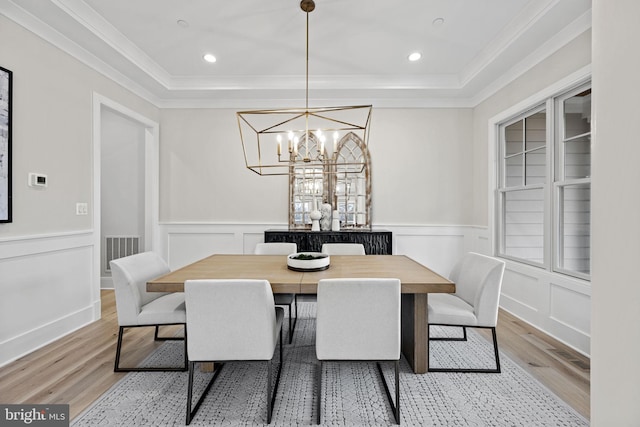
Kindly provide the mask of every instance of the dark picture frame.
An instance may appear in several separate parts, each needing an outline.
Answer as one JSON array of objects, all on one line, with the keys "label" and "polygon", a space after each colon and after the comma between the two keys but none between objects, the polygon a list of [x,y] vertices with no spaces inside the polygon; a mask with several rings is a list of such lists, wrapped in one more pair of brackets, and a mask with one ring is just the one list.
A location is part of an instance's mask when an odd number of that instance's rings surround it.
[{"label": "dark picture frame", "polygon": [[11,71],[0,66],[0,223],[7,223],[12,222],[12,161],[11,156],[12,134],[12,71]]}]

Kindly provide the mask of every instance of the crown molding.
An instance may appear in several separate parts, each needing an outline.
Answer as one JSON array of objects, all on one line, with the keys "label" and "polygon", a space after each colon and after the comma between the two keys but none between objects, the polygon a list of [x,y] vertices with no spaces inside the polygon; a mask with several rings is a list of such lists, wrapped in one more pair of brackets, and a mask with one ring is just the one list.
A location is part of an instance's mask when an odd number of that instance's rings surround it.
[{"label": "crown molding", "polygon": [[[450,74],[431,75],[393,76],[359,75],[337,75],[327,76],[319,75],[309,76],[309,89],[314,90],[352,90],[385,89],[389,90],[398,89],[404,90],[411,89],[462,89],[457,75]],[[306,82],[305,76],[295,75],[280,75],[278,76],[258,76],[172,77],[170,85],[167,89],[173,91],[185,90],[189,91],[204,90],[293,90],[297,90],[304,91]]]},{"label": "crown molding", "polygon": [[[140,75],[148,79],[144,82],[135,80],[76,43],[18,5],[16,0],[0,1],[0,11],[8,18],[54,45],[94,70],[159,108],[246,108],[252,106],[259,108],[284,108],[303,104],[305,76],[236,76],[186,78],[170,75],[97,13],[80,0],[50,0],[50,4],[59,9],[81,25],[83,29],[117,52]],[[498,77],[482,75],[489,65],[510,47],[517,36],[524,33],[551,9],[559,4],[561,0],[534,1],[501,33],[494,43],[477,57],[464,71],[457,75],[379,76],[369,75],[314,76],[309,79],[313,103],[331,105],[371,104],[381,108],[473,108],[525,73],[591,27],[591,11],[585,13]],[[482,88],[476,91],[473,86]]]},{"label": "crown molding", "polygon": [[156,105],[160,100],[157,96],[94,55],[54,29],[53,28],[14,3],[12,0],[8,2],[0,2],[0,12],[9,19],[48,42],[55,46],[92,69],[110,79],[149,102]]},{"label": "crown molding", "polygon": [[585,32],[591,28],[592,24],[592,13],[590,9],[546,42],[541,45],[529,55],[512,67],[499,78],[474,95],[471,99],[472,106],[475,106],[481,103],[518,78]]},{"label": "crown molding", "polygon": [[[391,109],[404,108],[473,108],[473,100],[469,98],[445,97],[437,97],[428,96],[415,98],[401,97],[369,96],[365,97],[354,97],[337,99],[337,97],[313,98],[313,106],[358,105],[371,105],[375,108],[387,108]],[[303,108],[304,100],[300,99],[213,99],[209,98],[203,99],[185,98],[181,99],[165,99],[160,101],[157,107],[165,109],[245,109]]]},{"label": "crown molding", "polygon": [[111,48],[137,67],[163,87],[167,89],[170,85],[171,76],[145,53],[94,10],[81,0],[49,0],[55,5]]},{"label": "crown molding", "polygon": [[539,1],[529,2],[526,8],[520,13],[518,17],[507,25],[500,33],[460,74],[460,79],[462,86],[466,86],[501,55],[521,36],[561,1],[559,0],[548,0],[544,1]]}]

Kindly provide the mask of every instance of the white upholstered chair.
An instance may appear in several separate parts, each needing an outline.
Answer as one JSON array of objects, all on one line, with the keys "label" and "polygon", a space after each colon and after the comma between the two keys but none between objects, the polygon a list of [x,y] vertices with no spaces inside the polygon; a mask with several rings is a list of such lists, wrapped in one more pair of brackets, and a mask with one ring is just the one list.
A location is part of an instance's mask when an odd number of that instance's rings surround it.
[{"label": "white upholstered chair", "polygon": [[[319,361],[317,379],[317,424],[321,423],[322,410],[321,406],[323,365],[326,361],[376,361],[396,423],[400,424],[399,367],[401,336],[401,327],[400,310],[401,304],[400,283],[399,279],[325,279],[319,281],[317,290],[316,337],[316,354]],[[395,405],[380,365],[379,361],[393,361],[395,369]]]},{"label": "white upholstered chair", "polygon": [[324,243],[321,248],[321,252],[330,255],[366,255],[365,249],[363,244],[353,243]]},{"label": "white upholstered chair", "polygon": [[[284,294],[274,294],[275,305],[288,306],[289,318],[288,341],[292,342],[293,335],[297,321],[298,311],[298,305],[297,294],[288,293]],[[257,243],[254,253],[258,255],[288,255],[297,252],[297,243],[281,242],[269,242],[265,243]],[[295,318],[292,314],[292,307],[295,303]]]},{"label": "white upholstered chair", "polygon": [[[187,370],[186,343],[186,331],[184,338],[170,337],[158,337],[158,330],[160,325],[185,325],[185,313],[184,292],[172,293],[146,292],[146,282],[171,271],[168,266],[160,256],[152,252],[145,252],[117,259],[110,262],[111,271],[115,290],[116,305],[119,329],[114,367],[114,372],[132,371]],[[137,368],[123,368],[119,366],[124,330],[127,328],[155,326],[154,340],[185,340],[185,351],[184,366],[175,368],[161,367]]]},{"label": "white upholstered chair", "polygon": [[427,368],[431,372],[477,372],[500,373],[500,364],[496,332],[500,293],[505,266],[504,262],[495,258],[471,252],[465,255],[456,265],[452,271],[450,278],[455,284],[456,290],[455,294],[433,293],[428,296],[428,316],[429,330],[431,325],[454,326],[462,327],[463,334],[462,338],[429,338],[429,340],[466,341],[467,337],[466,328],[484,328],[491,329],[493,341],[496,368],[483,369],[449,368]]},{"label": "white upholstered chair", "polygon": [[[280,307],[275,307],[271,286],[267,280],[189,280],[185,282],[186,318],[186,329],[189,337],[188,344],[189,373],[186,424],[190,423],[226,361],[264,361],[268,364],[267,381],[267,423],[271,422],[272,411],[278,387],[283,359],[282,340],[282,325],[284,310]],[[206,388],[192,410],[192,399],[194,368],[196,362],[216,362],[216,368],[212,377]],[[272,388],[272,364],[278,340],[280,342],[279,351],[279,362],[274,386]]]}]

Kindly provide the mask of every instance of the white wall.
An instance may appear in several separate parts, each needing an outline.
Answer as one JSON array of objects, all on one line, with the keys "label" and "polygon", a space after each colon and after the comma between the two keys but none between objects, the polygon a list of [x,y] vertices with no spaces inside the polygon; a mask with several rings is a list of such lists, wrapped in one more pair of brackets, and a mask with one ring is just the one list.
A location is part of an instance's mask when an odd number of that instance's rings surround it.
[{"label": "white wall", "polygon": [[[587,31],[488,99],[477,106],[473,112],[473,128],[474,146],[472,187],[474,201],[473,220],[476,225],[486,225],[484,237],[488,243],[488,253],[493,252],[493,206],[496,184],[495,168],[496,156],[496,137],[490,125],[503,121],[516,114],[536,106],[546,98],[568,87],[562,85],[574,84],[588,76],[588,69],[591,59],[591,31]],[[591,287],[588,282],[563,275],[551,273],[543,269],[508,261],[505,274],[501,298],[501,307],[583,353],[589,356],[591,327],[590,322]]]},{"label": "white wall", "polygon": [[473,164],[473,197],[474,205],[473,224],[488,226],[490,221],[489,214],[490,210],[488,192],[491,191],[488,187],[490,175],[493,171],[488,162],[489,150],[492,146],[488,138],[487,124],[491,118],[534,95],[544,89],[551,86],[560,80],[591,63],[591,30],[585,32],[511,83],[475,107],[473,111],[473,135],[474,139]]},{"label": "white wall", "polygon": [[[0,15],[0,47],[2,66],[13,71],[13,223],[0,224],[0,366],[100,317],[99,271],[95,263],[97,238],[94,233],[93,208],[92,97],[95,90],[149,117],[157,118],[157,109],[5,17]],[[27,186],[28,172],[47,173],[49,185],[46,189],[35,189]],[[89,216],[76,216],[76,202],[89,203]]]},{"label": "white wall", "polygon": [[139,251],[144,251],[145,225],[145,128],[139,123],[123,116],[108,108],[102,108],[101,121],[101,138],[100,142],[101,156],[101,189],[100,193],[101,199],[101,276],[110,276],[104,272],[107,266],[105,254],[105,236],[121,237],[128,236],[139,238]]},{"label": "white wall", "polygon": [[[472,109],[378,109],[374,107],[369,145],[372,162],[372,212],[373,224],[443,224],[472,225]],[[164,109],[161,114],[161,222],[266,223],[286,223],[288,218],[288,178],[284,176],[261,177],[245,168],[235,115],[235,111],[222,109]]]},{"label": "white wall", "polygon": [[637,187],[640,182],[640,141],[638,127],[640,89],[638,85],[640,27],[637,22],[640,15],[640,3],[635,0],[593,0],[593,68],[594,120],[592,210],[593,262],[593,292],[592,307],[593,329],[591,373],[591,422],[594,427],[634,427],[640,425],[640,284],[637,265],[640,258],[640,195]]},{"label": "white wall", "polygon": [[[0,15],[0,44],[4,66],[14,71],[14,223],[0,225],[0,324],[12,326],[0,329],[0,365],[99,317],[99,267],[88,260],[80,269],[78,261],[95,259],[97,241],[92,216],[75,216],[75,203],[92,201],[92,93],[97,92],[160,124],[160,194],[161,248],[175,267],[205,252],[229,251],[241,254],[262,238],[263,229],[287,225],[287,177],[260,177],[244,169],[234,111],[221,109],[158,109]],[[588,33],[475,109],[374,109],[370,145],[373,164],[373,225],[394,231],[394,251],[415,257],[445,275],[459,255],[468,250],[490,251],[487,229],[488,166],[487,119],[570,71],[590,62]],[[25,186],[27,174],[34,171],[49,174],[49,189],[38,192]]]}]

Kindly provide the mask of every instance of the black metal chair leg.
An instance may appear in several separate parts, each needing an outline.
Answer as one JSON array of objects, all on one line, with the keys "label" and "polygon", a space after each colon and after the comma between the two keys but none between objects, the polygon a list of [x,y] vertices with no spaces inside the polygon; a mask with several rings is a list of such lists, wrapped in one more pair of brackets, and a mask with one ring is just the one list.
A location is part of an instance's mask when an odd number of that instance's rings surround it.
[{"label": "black metal chair leg", "polygon": [[283,362],[283,340],[282,327],[279,333],[279,361],[278,368],[276,376],[275,384],[272,391],[271,380],[272,382],[272,361],[267,361],[268,367],[267,392],[267,424],[271,424],[273,409],[281,375],[282,366]]},{"label": "black metal chair leg", "polygon": [[271,388],[272,378],[272,362],[268,360],[267,365],[268,368],[267,379],[267,424],[271,424],[272,406],[272,392]]},{"label": "black metal chair leg", "polygon": [[289,331],[288,329],[289,344],[293,343],[292,342],[293,335],[292,316],[292,304],[289,304],[288,308],[289,312]]},{"label": "black metal chair leg", "polygon": [[496,373],[500,373],[501,371],[501,367],[500,363],[498,347],[497,340],[496,327],[492,328],[492,334],[493,340],[494,350],[496,365]]},{"label": "black metal chair leg", "polygon": [[317,364],[316,387],[316,393],[317,397],[316,408],[316,423],[317,425],[321,424],[321,419],[322,407],[321,403],[322,395],[322,384],[323,362],[321,361]]},{"label": "black metal chair leg", "polygon": [[191,410],[192,406],[192,396],[193,386],[194,368],[195,362],[191,362],[189,365],[188,389],[187,405],[186,412],[186,424],[189,425],[191,421],[193,415]]},{"label": "black metal chair leg", "polygon": [[399,426],[400,422],[400,389],[399,366],[399,361],[395,361],[395,371],[396,393],[396,401],[395,414],[396,422]]},{"label": "black metal chair leg", "polygon": [[428,329],[429,335],[428,333],[429,340],[434,341],[467,341],[467,331],[466,326],[461,326],[463,332],[463,336],[461,337],[430,337],[430,325],[428,325]]},{"label": "black metal chair leg", "polygon": [[120,358],[124,327],[120,326],[119,329],[118,337],[117,342],[116,354],[114,366],[114,372],[120,372],[119,364]]},{"label": "black metal chair leg", "polygon": [[[154,341],[168,341],[181,340],[184,338],[172,336],[166,337],[160,337],[159,334],[159,329],[160,325],[155,325]],[[185,329],[185,334],[186,332],[186,327]]]},{"label": "black metal chair leg", "polygon": [[188,393],[186,419],[186,424],[189,425],[191,421],[196,414],[203,401],[207,395],[213,384],[217,378],[224,365],[223,363],[218,363],[216,367],[212,377],[207,386],[200,397],[195,405],[192,410],[192,399],[193,377],[195,365],[196,362],[189,362],[189,370]]},{"label": "black metal chair leg", "polygon": [[[479,369],[457,368],[431,368],[429,365],[429,361],[427,361],[427,372],[448,372],[471,373],[501,373],[501,369],[499,357],[499,352],[497,340],[496,327],[477,327],[475,328],[491,329],[492,333],[492,339],[496,368],[492,369]],[[466,328],[471,326],[463,327],[464,333],[464,338],[429,338],[429,341],[441,340],[444,341],[466,341]],[[459,326],[457,325],[438,325],[441,326]],[[431,325],[428,325],[428,332],[429,330]]]},{"label": "black metal chair leg", "polygon": [[[166,371],[187,371],[188,367],[187,346],[187,338],[186,329],[185,327],[184,337],[167,337],[169,338],[158,337],[158,325],[135,325],[133,326],[120,326],[119,328],[116,351],[114,366],[114,372],[143,372]],[[120,362],[123,340],[124,328],[143,327],[150,327],[155,326],[154,340],[162,341],[167,340],[184,340],[184,365],[180,367],[154,367],[132,368],[124,368],[120,367]]]},{"label": "black metal chair leg", "polygon": [[[289,310],[289,323],[288,340],[289,344],[291,344],[293,339],[293,336],[297,322],[298,314],[298,299],[297,301],[298,295],[294,293],[294,302],[288,306]],[[292,316],[292,305],[295,304],[295,316]]]},{"label": "black metal chair leg", "polygon": [[382,369],[380,362],[377,363],[378,370],[384,385],[386,395],[393,412],[396,424],[400,424],[400,406],[399,383],[399,361],[394,361],[395,390],[395,405]]}]

